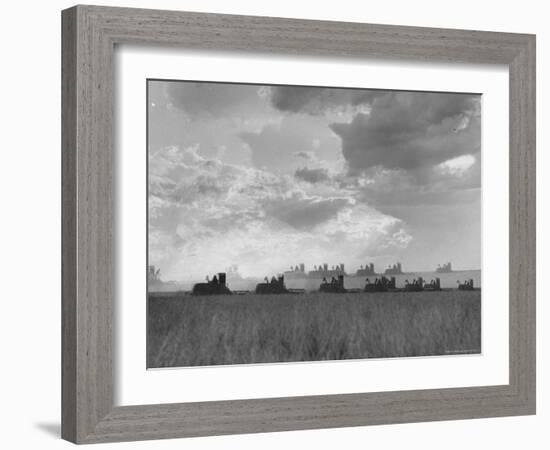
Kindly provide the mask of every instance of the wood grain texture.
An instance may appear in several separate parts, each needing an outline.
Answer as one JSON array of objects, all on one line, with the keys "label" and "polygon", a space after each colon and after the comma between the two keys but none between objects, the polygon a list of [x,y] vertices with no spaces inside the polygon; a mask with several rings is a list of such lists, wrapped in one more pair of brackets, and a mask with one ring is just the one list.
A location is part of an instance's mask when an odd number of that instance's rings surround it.
[{"label": "wood grain texture", "polygon": [[[62,436],[71,442],[83,443],[290,430],[527,414],[535,413],[535,37],[531,35],[350,23],[86,6],[78,6],[63,11],[62,104],[63,241],[62,320],[63,390]],[[337,58],[388,58],[404,60],[508,64],[510,76],[510,384],[501,386],[228,401],[113,407],[113,372],[112,355],[114,268],[112,251],[114,206],[113,153],[113,52],[115,44],[149,44],[187,48],[302,55]]]},{"label": "wood grain texture", "polygon": [[510,238],[510,279],[509,283],[510,297],[510,385],[516,388],[518,393],[533,412],[535,411],[536,373],[535,363],[536,359],[535,329],[536,317],[535,289],[536,285],[536,169],[536,141],[535,48],[535,41],[533,38],[509,64],[510,80],[510,172],[509,176],[510,216],[509,226]]},{"label": "wood grain texture", "polygon": [[66,12],[62,18],[62,175],[62,330],[62,436],[66,439],[76,441],[76,330],[77,326],[76,305],[76,191],[76,106],[76,46],[75,9]]}]

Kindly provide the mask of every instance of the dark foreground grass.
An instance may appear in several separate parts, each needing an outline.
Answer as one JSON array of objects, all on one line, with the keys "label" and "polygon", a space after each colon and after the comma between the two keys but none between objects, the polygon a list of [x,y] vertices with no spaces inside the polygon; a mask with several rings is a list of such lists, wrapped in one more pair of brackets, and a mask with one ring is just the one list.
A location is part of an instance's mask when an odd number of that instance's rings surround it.
[{"label": "dark foreground grass", "polygon": [[443,291],[421,293],[393,293],[328,295],[316,293],[297,295],[258,295],[197,297],[189,296],[149,296],[147,349],[148,367],[164,367],[330,360],[438,355],[465,353],[481,353],[481,291]]}]

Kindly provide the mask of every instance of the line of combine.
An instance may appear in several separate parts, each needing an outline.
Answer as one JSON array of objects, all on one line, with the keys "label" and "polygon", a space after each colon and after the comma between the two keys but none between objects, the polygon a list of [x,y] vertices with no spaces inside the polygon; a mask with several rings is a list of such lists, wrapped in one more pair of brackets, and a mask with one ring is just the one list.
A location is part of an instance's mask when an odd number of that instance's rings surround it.
[{"label": "line of combine", "polygon": [[[406,280],[404,288],[396,288],[396,278],[383,276],[379,277],[375,277],[372,281],[367,278],[363,289],[347,289],[344,285],[344,275],[332,276],[330,280],[324,277],[317,291],[309,291],[313,292],[341,294],[350,293],[359,293],[364,292],[368,293],[387,292],[420,292],[441,291],[440,278],[436,278],[428,282],[421,277],[416,278],[411,281]],[[208,279],[203,283],[194,284],[191,294],[196,296],[219,295],[244,295],[253,293],[262,295],[267,294],[271,295],[296,294],[302,294],[306,293],[306,289],[291,289],[286,287],[283,274],[276,277],[272,277],[271,280],[265,279],[263,283],[258,283],[254,291],[244,290],[240,291],[236,290],[230,290],[226,282],[226,273],[221,272],[213,276],[212,280]],[[458,282],[457,290],[468,291],[479,290],[475,288],[473,279],[468,279],[462,283]]]}]

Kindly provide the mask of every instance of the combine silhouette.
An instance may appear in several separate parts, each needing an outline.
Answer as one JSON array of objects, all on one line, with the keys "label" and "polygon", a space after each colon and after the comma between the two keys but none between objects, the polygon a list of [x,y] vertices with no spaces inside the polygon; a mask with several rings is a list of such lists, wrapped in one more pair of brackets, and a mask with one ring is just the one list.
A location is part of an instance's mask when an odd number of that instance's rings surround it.
[{"label": "combine silhouette", "polygon": [[361,277],[366,276],[376,276],[377,274],[374,267],[374,263],[370,262],[372,263],[365,264],[364,268],[362,264],[359,269],[356,271],[355,276]]},{"label": "combine silhouette", "polygon": [[384,274],[387,275],[398,275],[403,274],[402,268],[402,264],[399,262],[398,262],[392,266],[391,265],[385,270]]},{"label": "combine silhouette", "polygon": [[269,282],[266,276],[265,281],[266,282],[257,284],[255,290],[256,294],[285,294],[290,292],[286,287],[284,281],[284,277],[285,276],[281,275],[277,277],[279,278],[272,277]]},{"label": "combine silhouette", "polygon": [[217,276],[215,274],[212,280],[207,279],[206,283],[198,283],[194,285],[192,291],[192,295],[231,295],[232,293],[230,289],[226,285],[226,273],[218,273]]},{"label": "combine silhouette", "polygon": [[330,293],[344,293],[348,292],[344,285],[344,275],[338,275],[338,278],[333,277],[329,283],[325,277],[319,287],[319,292]]},{"label": "combine silhouette", "polygon": [[474,284],[473,279],[468,279],[470,280],[466,280],[464,283],[460,283],[460,281],[457,281],[459,290],[474,290]]},{"label": "combine silhouette", "polygon": [[429,283],[424,282],[424,290],[431,291],[440,291],[441,289],[440,282],[440,278],[435,278],[435,280],[431,280],[431,282]]},{"label": "combine silhouette", "polygon": [[452,268],[451,262],[449,262],[442,265],[438,265],[438,266],[435,271],[437,273],[450,273],[453,271]]},{"label": "combine silhouette", "polygon": [[405,280],[405,285],[404,290],[407,291],[416,292],[425,290],[424,289],[424,285],[422,276],[417,279],[413,279],[413,280],[414,281],[410,282],[407,280]]},{"label": "combine silhouette", "polygon": [[374,282],[371,282],[367,277],[366,282],[364,289],[364,292],[385,292],[391,289],[396,289],[396,281],[395,277],[388,278],[384,276],[380,278],[375,278]]}]

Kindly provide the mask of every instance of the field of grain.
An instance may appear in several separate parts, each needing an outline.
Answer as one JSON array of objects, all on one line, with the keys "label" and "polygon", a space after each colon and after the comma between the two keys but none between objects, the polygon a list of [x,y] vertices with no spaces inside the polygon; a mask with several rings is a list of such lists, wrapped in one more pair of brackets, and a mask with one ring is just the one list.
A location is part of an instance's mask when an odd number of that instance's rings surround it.
[{"label": "field of grain", "polygon": [[187,295],[149,295],[148,305],[147,364],[149,368],[212,365],[330,360],[479,353],[481,349],[481,291],[470,291],[445,290],[440,292],[355,294],[330,295],[315,293],[296,295],[258,295],[194,297]]}]

